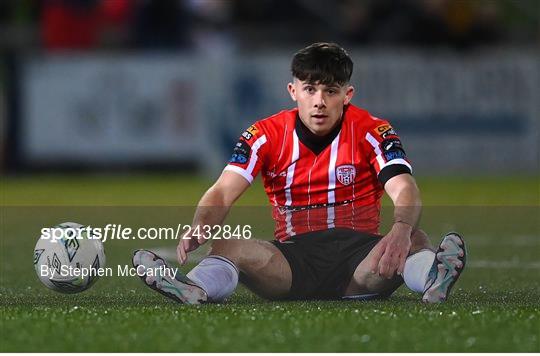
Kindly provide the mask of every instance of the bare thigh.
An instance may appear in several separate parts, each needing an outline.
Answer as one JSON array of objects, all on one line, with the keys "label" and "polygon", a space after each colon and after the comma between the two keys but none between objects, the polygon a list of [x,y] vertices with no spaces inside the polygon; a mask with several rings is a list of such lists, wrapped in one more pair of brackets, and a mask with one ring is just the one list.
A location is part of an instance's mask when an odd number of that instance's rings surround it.
[{"label": "bare thigh", "polygon": [[[369,267],[374,256],[373,249],[364,260],[358,265],[346,290],[345,295],[348,296],[366,294],[372,294],[376,293],[381,294],[390,293],[402,284],[403,280],[401,276],[395,275],[392,279],[387,279],[371,272]],[[421,230],[415,230],[411,238],[411,244],[410,255],[425,249],[429,249],[434,250],[426,233]]]},{"label": "bare thigh", "polygon": [[292,282],[292,273],[289,264],[277,247],[267,241],[253,239],[247,240],[243,239],[235,240],[214,240],[209,254],[223,256],[233,261],[240,271],[240,281],[244,284],[251,290],[260,296],[269,299],[277,299],[286,297],[290,290]]}]

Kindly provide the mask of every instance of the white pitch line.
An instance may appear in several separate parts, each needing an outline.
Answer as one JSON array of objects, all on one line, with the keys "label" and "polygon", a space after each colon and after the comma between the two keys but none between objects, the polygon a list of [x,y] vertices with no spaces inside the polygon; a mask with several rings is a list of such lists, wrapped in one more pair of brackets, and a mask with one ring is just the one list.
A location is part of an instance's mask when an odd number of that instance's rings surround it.
[{"label": "white pitch line", "polygon": [[509,260],[498,261],[480,260],[475,260],[467,262],[466,268],[479,268],[502,269],[540,269],[540,262],[525,262]]},{"label": "white pitch line", "polygon": [[[529,261],[507,260],[468,260],[466,268],[473,268],[508,269],[540,269],[540,261]],[[167,261],[176,262],[176,249],[169,247],[158,247],[149,249]],[[188,254],[188,261],[193,262],[200,262],[207,254],[209,246],[203,246]]]},{"label": "white pitch line", "polygon": [[464,237],[466,242],[471,245],[482,246],[491,246],[495,245],[498,246],[519,247],[540,246],[540,236],[530,235],[518,235],[514,236],[508,235],[509,236],[499,235],[473,235],[469,236],[465,235]]}]

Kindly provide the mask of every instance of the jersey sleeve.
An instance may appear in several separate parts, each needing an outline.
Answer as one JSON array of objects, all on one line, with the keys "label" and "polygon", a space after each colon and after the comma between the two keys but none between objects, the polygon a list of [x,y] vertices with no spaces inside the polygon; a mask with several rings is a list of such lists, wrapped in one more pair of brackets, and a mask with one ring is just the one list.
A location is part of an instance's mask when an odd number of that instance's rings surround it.
[{"label": "jersey sleeve", "polygon": [[366,133],[365,138],[368,146],[369,160],[377,175],[379,181],[384,186],[388,180],[397,175],[405,173],[412,174],[412,167],[407,157],[400,138],[390,124],[383,120],[377,119],[371,129]]},{"label": "jersey sleeve", "polygon": [[236,172],[246,179],[250,184],[260,171],[264,161],[265,154],[267,143],[267,137],[260,124],[256,123],[243,132],[235,146],[232,154],[227,165],[224,170]]}]

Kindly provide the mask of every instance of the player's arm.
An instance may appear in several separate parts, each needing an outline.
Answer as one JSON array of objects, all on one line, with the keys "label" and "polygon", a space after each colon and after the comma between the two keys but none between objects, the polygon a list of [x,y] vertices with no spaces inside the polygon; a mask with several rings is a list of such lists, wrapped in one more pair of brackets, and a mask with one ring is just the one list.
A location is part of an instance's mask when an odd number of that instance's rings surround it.
[{"label": "player's arm", "polygon": [[405,225],[411,232],[417,227],[422,209],[422,202],[420,197],[420,193],[413,176],[409,174],[400,174],[389,179],[383,188],[391,199],[394,206],[394,225]]},{"label": "player's arm", "polygon": [[372,270],[387,278],[392,278],[396,272],[402,274],[407,256],[410,250],[412,233],[418,224],[422,208],[422,204],[419,190],[412,175],[406,173],[397,175],[389,179],[383,187],[393,202],[394,208],[394,223],[389,233],[383,237],[376,249],[376,258],[373,260],[379,263],[372,265]]},{"label": "player's arm", "polygon": [[179,242],[177,249],[177,256],[179,263],[184,264],[187,260],[187,253],[194,250],[207,241],[204,234],[208,229],[209,226],[221,225],[224,221],[231,207],[234,203],[245,191],[251,185],[246,179],[237,173],[225,169],[213,186],[208,189],[202,197],[198,204],[192,224],[191,229],[184,234]]},{"label": "player's arm", "polygon": [[394,223],[390,232],[383,237],[373,251],[375,255],[372,261],[371,269],[373,273],[378,273],[387,278],[392,278],[396,272],[401,275],[411,244],[411,234],[419,219],[421,208],[420,195],[412,174],[412,167],[407,157],[400,139],[396,132],[387,121],[373,118],[374,127],[367,133],[365,142],[369,143],[370,161],[380,183],[393,202],[394,206]]},{"label": "player's arm", "polygon": [[187,253],[195,249],[206,241],[205,236],[209,228],[223,223],[232,205],[250,185],[262,167],[268,145],[266,145],[267,139],[265,133],[260,126],[256,123],[243,132],[235,146],[228,164],[216,182],[203,196],[198,204],[192,225],[192,229],[184,235],[177,248],[178,261],[183,265],[187,259]]}]

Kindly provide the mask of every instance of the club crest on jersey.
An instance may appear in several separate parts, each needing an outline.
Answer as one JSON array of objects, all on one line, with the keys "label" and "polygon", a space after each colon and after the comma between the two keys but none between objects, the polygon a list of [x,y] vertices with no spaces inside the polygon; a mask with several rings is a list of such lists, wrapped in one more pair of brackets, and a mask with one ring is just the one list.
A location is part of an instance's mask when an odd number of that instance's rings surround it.
[{"label": "club crest on jersey", "polygon": [[344,185],[349,185],[354,181],[356,174],[356,170],[354,166],[352,165],[343,165],[336,167],[336,176],[339,182],[343,184]]}]

